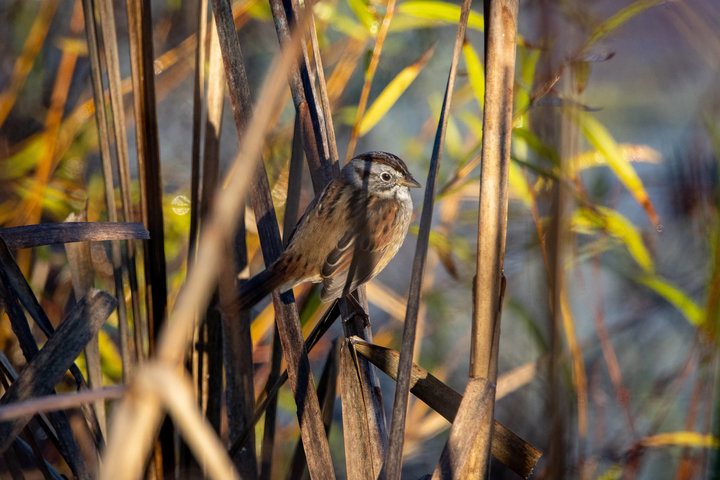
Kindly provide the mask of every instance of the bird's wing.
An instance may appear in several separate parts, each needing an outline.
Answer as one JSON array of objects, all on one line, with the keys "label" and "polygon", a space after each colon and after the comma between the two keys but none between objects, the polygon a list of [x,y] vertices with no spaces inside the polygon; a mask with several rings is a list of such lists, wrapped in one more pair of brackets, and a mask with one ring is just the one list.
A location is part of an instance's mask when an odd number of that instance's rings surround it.
[{"label": "bird's wing", "polygon": [[[385,257],[393,237],[393,225],[397,211],[397,203],[372,198],[366,208],[377,213],[366,225],[348,229],[327,256],[321,270],[321,274],[323,281],[323,288],[320,297],[323,302],[337,298],[353,291],[359,286],[375,276],[381,268],[385,266],[386,261]],[[365,218],[365,212],[353,212],[354,218]]]}]

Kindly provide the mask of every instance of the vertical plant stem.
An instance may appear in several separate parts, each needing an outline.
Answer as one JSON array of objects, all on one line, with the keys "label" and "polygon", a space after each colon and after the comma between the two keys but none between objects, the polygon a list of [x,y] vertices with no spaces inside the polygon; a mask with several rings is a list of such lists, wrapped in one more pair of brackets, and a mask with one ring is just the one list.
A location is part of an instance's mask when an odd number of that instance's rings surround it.
[{"label": "vertical plant stem", "polygon": [[[508,170],[512,129],[512,114],[518,8],[518,0],[486,0],[486,81],[483,121],[482,160],[478,223],[477,270],[474,283],[470,370],[470,377],[474,379],[482,378],[494,385],[497,379],[498,346],[504,284],[503,271],[507,225],[507,214]],[[474,441],[475,445],[467,474],[485,477],[488,473],[494,404],[494,387],[493,393],[487,400],[485,407],[488,413]]]},{"label": "vertical plant stem", "polygon": [[[123,217],[126,222],[133,221],[130,188],[130,171],[125,118],[119,56],[113,6],[111,0],[99,0],[99,16],[103,33],[104,58],[106,62],[108,83],[112,113],[110,120],[113,128],[115,149],[117,156],[118,177],[121,191]],[[137,334],[138,326],[142,324],[140,317],[139,298],[135,260],[136,250],[134,241],[130,240],[127,243],[127,255],[121,250],[122,263],[127,269],[131,293],[131,299],[136,335],[136,353],[138,359],[142,358],[142,344],[141,336]],[[122,330],[127,330],[127,323],[126,306],[118,310],[123,316],[120,320]],[[117,299],[124,304],[124,294]]]},{"label": "vertical plant stem", "polygon": [[198,0],[198,12],[195,57],[195,68],[193,90],[193,116],[191,158],[191,203],[188,254],[188,269],[192,264],[194,259],[196,239],[199,221],[199,213],[198,209],[200,198],[199,194],[200,186],[200,149],[202,137],[202,125],[205,96],[205,61],[208,7],[208,0]]},{"label": "vertical plant stem", "polygon": [[[117,210],[114,187],[112,161],[110,149],[110,144],[102,81],[102,73],[98,46],[100,45],[94,18],[93,0],[83,0],[83,10],[85,21],[85,28],[91,68],[91,77],[95,107],[95,115],[102,166],[107,213],[109,221],[117,222]],[[111,242],[111,257],[115,287],[115,294],[118,301],[118,318],[120,334],[120,345],[123,381],[127,380],[130,365],[129,342],[126,305],[124,299],[122,260],[120,242],[116,240]],[[136,350],[142,347],[136,344]],[[137,329],[137,318],[135,320]]]},{"label": "vertical plant stem", "polygon": [[[134,108],[142,221],[150,234],[150,240],[144,244],[144,254],[147,320],[150,353],[154,352],[156,339],[159,335],[165,319],[167,302],[166,264],[165,260],[162,197],[163,193],[160,162],[153,63],[154,55],[150,2],[146,0],[126,0],[133,92],[133,102]],[[155,458],[156,471],[160,474],[161,462],[164,472],[170,472],[175,468],[174,455],[174,435],[170,421],[165,421],[160,434],[160,447]]]},{"label": "vertical plant stem", "polygon": [[470,10],[471,0],[464,0],[462,6],[447,83],[433,148],[425,190],[418,237],[414,259],[402,340],[397,381],[392,412],[389,441],[381,478],[399,479],[401,474],[405,424],[410,384],[410,380],[417,322],[424,269],[427,256],[438,169],[445,136],[457,69]]}]

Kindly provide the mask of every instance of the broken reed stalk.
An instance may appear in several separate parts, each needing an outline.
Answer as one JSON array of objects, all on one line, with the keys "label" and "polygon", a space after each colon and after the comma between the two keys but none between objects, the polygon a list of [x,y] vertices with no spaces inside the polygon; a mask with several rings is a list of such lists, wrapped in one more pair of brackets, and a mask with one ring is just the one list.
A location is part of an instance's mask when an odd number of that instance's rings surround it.
[{"label": "broken reed stalk", "polygon": [[[51,336],[45,344],[22,371],[17,378],[0,399],[0,404],[5,405],[19,402],[34,397],[49,394],[87,344],[98,331],[115,307],[117,302],[111,295],[92,288],[76,305]],[[0,454],[6,450],[32,416],[28,415],[9,422],[0,423]]]},{"label": "broken reed stalk", "polygon": [[478,222],[477,271],[474,284],[470,363],[470,379],[484,379],[492,385],[492,395],[485,397],[488,415],[483,416],[484,422],[475,439],[472,459],[466,463],[468,469],[461,474],[485,477],[488,473],[495,391],[497,376],[498,343],[504,284],[503,270],[507,224],[507,182],[512,130],[512,113],[518,6],[518,0],[486,0],[487,9],[485,18],[487,35],[485,75],[486,81],[483,127],[483,143]]},{"label": "broken reed stalk", "polygon": [[[291,42],[276,58],[268,73],[261,93],[256,103],[264,107],[257,109],[241,141],[239,151],[226,182],[226,188],[220,191],[199,238],[197,252],[197,266],[190,273],[169,320],[172,328],[164,328],[158,340],[154,359],[149,364],[162,365],[173,370],[182,362],[187,344],[192,337],[192,326],[197,313],[205,307],[214,288],[221,263],[226,261],[223,255],[223,244],[233,237],[246,189],[252,177],[246,173],[254,170],[255,163],[259,160],[269,123],[280,106],[281,94],[289,69],[295,60],[300,36],[296,31]],[[162,402],[157,396],[148,395],[140,399],[130,396],[118,404],[111,425],[107,450],[101,468],[101,478],[116,479],[137,478],[141,475],[161,418]]]},{"label": "broken reed stalk", "polygon": [[389,441],[381,478],[399,479],[401,474],[405,424],[410,386],[411,372],[423,276],[429,242],[438,168],[446,131],[457,69],[471,6],[471,0],[464,0],[462,6],[444,98],[437,129],[426,184],[422,211],[409,291],[408,301],[403,332],[396,388],[392,412]]}]

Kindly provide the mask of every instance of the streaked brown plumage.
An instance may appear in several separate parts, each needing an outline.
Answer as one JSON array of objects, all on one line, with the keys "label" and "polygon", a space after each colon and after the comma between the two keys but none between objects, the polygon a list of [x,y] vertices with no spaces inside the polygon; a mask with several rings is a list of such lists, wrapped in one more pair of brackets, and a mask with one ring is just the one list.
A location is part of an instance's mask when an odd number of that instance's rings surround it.
[{"label": "streaked brown plumage", "polygon": [[368,152],[354,157],[343,169],[340,176],[331,181],[309,206],[296,227],[286,250],[264,271],[255,276],[242,286],[236,306],[245,309],[249,308],[277,287],[284,291],[304,282],[322,283],[321,300],[325,302],[338,298],[352,291],[378,274],[394,256],[404,241],[410,223],[413,207],[408,188],[421,186],[412,176],[403,161],[394,155],[383,152]]}]

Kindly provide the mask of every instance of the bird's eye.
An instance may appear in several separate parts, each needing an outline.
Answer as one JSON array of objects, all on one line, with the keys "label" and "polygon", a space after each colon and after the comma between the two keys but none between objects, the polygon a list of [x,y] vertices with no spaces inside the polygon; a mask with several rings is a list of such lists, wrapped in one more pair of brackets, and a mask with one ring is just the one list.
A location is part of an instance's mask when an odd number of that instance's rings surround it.
[{"label": "bird's eye", "polygon": [[386,182],[387,182],[391,181],[392,177],[389,173],[385,172],[384,171],[381,175],[381,179]]}]

